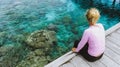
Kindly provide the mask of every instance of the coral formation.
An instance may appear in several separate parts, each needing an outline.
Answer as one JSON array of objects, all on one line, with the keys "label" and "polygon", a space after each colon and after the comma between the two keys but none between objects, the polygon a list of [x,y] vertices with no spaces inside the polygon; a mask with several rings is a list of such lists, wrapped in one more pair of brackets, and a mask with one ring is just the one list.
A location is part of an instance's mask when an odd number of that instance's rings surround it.
[{"label": "coral formation", "polygon": [[35,50],[31,50],[31,51],[26,57],[26,59],[25,59],[18,64],[17,67],[42,67],[46,64],[51,61],[50,54],[52,47],[55,43],[57,41],[56,36],[54,31],[42,30],[38,30],[40,31],[36,31],[32,33],[31,33],[30,37],[29,35],[26,41],[28,45],[28,47],[29,45],[31,49],[32,48]]},{"label": "coral formation", "polygon": [[12,45],[14,44],[6,44],[8,45],[4,45],[0,47],[0,67],[15,67],[18,63],[19,62],[23,59],[24,59],[28,51],[28,49],[27,49],[23,46],[20,44]]},{"label": "coral formation", "polygon": [[55,36],[55,32],[53,31],[43,30],[39,30],[41,31],[36,31],[29,36],[26,41],[28,45],[34,48],[46,48],[47,49],[54,44],[57,40]]}]

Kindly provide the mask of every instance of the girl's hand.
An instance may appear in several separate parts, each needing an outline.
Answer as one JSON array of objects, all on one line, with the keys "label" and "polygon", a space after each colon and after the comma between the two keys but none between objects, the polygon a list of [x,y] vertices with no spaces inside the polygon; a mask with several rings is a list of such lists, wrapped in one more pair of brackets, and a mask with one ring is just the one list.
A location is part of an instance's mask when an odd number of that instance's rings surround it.
[{"label": "girl's hand", "polygon": [[76,52],[76,48],[72,48],[72,51],[75,52]]}]

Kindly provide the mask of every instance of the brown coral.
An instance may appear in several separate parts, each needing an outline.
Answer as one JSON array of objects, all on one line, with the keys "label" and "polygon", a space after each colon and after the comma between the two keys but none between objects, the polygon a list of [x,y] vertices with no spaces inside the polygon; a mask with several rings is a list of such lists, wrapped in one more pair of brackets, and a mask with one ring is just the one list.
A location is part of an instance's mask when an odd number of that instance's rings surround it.
[{"label": "brown coral", "polygon": [[48,48],[53,45],[53,43],[57,41],[55,34],[55,32],[54,31],[42,30],[38,30],[40,31],[36,31],[31,34],[27,39],[26,41],[28,45],[34,48]]}]

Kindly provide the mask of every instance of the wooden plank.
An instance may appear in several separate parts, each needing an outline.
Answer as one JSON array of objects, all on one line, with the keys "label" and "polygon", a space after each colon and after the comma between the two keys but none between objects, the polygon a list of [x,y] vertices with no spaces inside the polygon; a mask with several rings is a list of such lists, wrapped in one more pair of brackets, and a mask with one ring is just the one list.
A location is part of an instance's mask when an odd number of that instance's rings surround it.
[{"label": "wooden plank", "polygon": [[105,31],[106,35],[105,33],[106,36],[111,33],[118,29],[119,27],[120,29],[120,23],[117,24]]},{"label": "wooden plank", "polygon": [[106,43],[107,48],[108,48],[114,51],[115,52],[120,55],[120,54],[119,50],[120,52],[120,47],[111,42],[112,41],[107,40]]},{"label": "wooden plank", "polygon": [[69,52],[57,59],[47,65],[43,66],[46,67],[58,67],[68,61],[77,54],[75,53],[74,53],[71,51]]},{"label": "wooden plank", "polygon": [[119,33],[120,35],[120,27],[117,31],[117,33]]},{"label": "wooden plank", "polygon": [[120,47],[120,41],[110,36],[109,35],[106,39],[114,43]]},{"label": "wooden plank", "polygon": [[112,37],[118,40],[120,40],[120,33],[119,35],[116,31],[110,35]]},{"label": "wooden plank", "polygon": [[108,57],[106,55],[102,55],[104,56],[100,59],[100,63],[101,62],[105,65],[107,66],[105,67],[118,67],[120,66]]},{"label": "wooden plank", "polygon": [[105,65],[98,60],[94,62],[90,62],[86,61],[91,67],[106,67],[106,65]]},{"label": "wooden plank", "polygon": [[108,48],[106,48],[105,55],[108,55],[106,56],[110,57],[110,59],[114,61],[119,64],[120,64],[120,55],[117,54]]},{"label": "wooden plank", "polygon": [[76,55],[73,59],[72,57],[72,60],[69,61],[76,67],[91,67],[82,59],[81,58],[83,57],[81,57],[77,55],[77,57]]},{"label": "wooden plank", "polygon": [[117,29],[120,31],[120,28]]},{"label": "wooden plank", "polygon": [[76,67],[70,62],[68,62],[64,64],[59,67]]}]

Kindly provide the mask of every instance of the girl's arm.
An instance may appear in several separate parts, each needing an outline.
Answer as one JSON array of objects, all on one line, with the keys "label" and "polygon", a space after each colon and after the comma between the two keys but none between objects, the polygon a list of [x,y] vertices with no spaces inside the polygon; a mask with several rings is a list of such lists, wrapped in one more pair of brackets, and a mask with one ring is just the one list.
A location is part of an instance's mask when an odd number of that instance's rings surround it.
[{"label": "girl's arm", "polygon": [[75,52],[79,52],[84,46],[87,42],[88,40],[89,33],[86,29],[83,34],[82,38],[78,45],[78,46],[75,51]]}]

